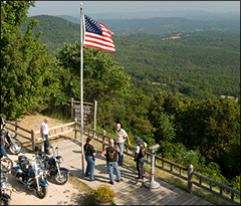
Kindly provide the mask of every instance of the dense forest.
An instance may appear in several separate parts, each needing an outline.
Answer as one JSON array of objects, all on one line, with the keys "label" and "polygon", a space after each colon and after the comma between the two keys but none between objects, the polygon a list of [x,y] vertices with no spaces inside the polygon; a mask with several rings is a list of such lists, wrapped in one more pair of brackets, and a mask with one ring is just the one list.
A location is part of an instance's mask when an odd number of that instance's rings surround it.
[{"label": "dense forest", "polygon": [[[158,35],[154,34],[135,34],[127,36],[113,36],[114,41],[117,46],[117,52],[112,55],[114,60],[124,67],[124,71],[131,75],[133,82],[146,80],[148,87],[159,88],[163,90],[172,92],[199,99],[220,98],[221,95],[236,97],[240,98],[240,33],[235,26],[230,26],[231,30],[208,30],[209,27],[203,23],[207,31],[201,31],[189,30],[192,32],[164,32]],[[39,27],[34,29],[35,33],[42,30],[41,42],[44,43],[52,54],[56,55],[57,48],[63,48],[63,42],[72,43],[79,40],[79,25],[58,17],[43,15],[32,17],[28,20],[35,18],[39,21]],[[171,22],[182,29],[186,27],[178,24],[178,22]],[[22,31],[26,31],[28,22],[22,27]],[[193,27],[197,26],[193,20]],[[145,30],[149,29],[144,26]],[[127,24],[130,20],[126,20]],[[178,39],[170,39],[173,37]]]},{"label": "dense forest", "polygon": [[[220,94],[239,96],[240,86],[239,72],[240,63],[239,52],[239,34],[232,30],[228,36],[227,31],[205,31],[199,32],[185,33],[181,38],[171,41],[161,39],[169,36],[144,34],[140,35],[132,35],[128,37],[116,36],[114,41],[118,51],[114,55],[90,48],[84,48],[84,95],[85,101],[98,101],[98,126],[110,132],[114,130],[116,122],[120,122],[129,134],[132,142],[137,135],[141,137],[150,145],[157,143],[161,145],[158,154],[183,165],[193,164],[196,171],[229,185],[240,190],[240,104],[231,99],[219,99]],[[1,20],[2,25],[1,36],[2,50],[0,59],[2,71],[1,76],[1,111],[6,119],[15,119],[29,112],[45,112],[49,111],[61,113],[69,117],[69,104],[71,96],[78,99],[80,95],[79,82],[80,46],[78,41],[72,43],[70,38],[64,37],[71,31],[65,28],[66,33],[53,39],[53,34],[60,34],[56,29],[46,35],[44,30],[42,35],[37,30],[38,22],[34,17],[29,21],[26,15],[28,8],[34,4],[26,1],[7,1],[1,5]],[[55,46],[67,41],[55,52],[50,52],[46,45],[48,37]],[[66,27],[71,28],[73,23],[66,23]],[[73,34],[78,35],[77,29],[73,28]],[[23,23],[29,22],[23,30]],[[159,83],[153,86],[152,82]],[[72,36],[72,40],[76,37]]]}]

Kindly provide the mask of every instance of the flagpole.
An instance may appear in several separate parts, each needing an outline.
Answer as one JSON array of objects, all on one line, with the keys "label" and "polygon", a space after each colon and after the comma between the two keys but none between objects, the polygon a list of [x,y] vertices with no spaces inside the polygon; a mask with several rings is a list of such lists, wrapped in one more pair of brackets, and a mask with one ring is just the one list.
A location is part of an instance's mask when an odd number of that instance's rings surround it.
[{"label": "flagpole", "polygon": [[84,38],[83,31],[83,17],[84,19],[83,10],[83,3],[80,3],[80,100],[81,118],[81,147],[82,168],[82,174],[84,177],[84,122],[83,117],[84,119],[83,101],[83,36]]}]

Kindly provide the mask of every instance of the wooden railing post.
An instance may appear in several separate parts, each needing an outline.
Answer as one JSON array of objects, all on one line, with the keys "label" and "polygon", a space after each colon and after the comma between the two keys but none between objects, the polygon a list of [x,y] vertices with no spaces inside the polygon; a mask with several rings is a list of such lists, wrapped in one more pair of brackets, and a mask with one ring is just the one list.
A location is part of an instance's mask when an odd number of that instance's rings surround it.
[{"label": "wooden railing post", "polygon": [[76,140],[77,136],[77,118],[75,118],[74,122],[75,120],[74,129],[75,135],[74,136]]},{"label": "wooden railing post", "polygon": [[71,98],[71,120],[73,121],[74,120],[73,113],[73,100],[75,99]]},{"label": "wooden railing post", "polygon": [[34,130],[32,128],[31,132],[32,146],[32,150],[34,153],[35,143]]},{"label": "wooden railing post", "polygon": [[97,102],[95,99],[94,104],[94,129],[93,138],[95,138],[95,133],[97,121]]},{"label": "wooden railing post", "polygon": [[15,122],[15,138],[17,135],[18,123],[17,119]]},{"label": "wooden railing post", "polygon": [[191,193],[192,191],[192,177],[193,169],[193,165],[189,165],[188,170],[188,192]]},{"label": "wooden railing post", "polygon": [[106,131],[104,129],[102,136],[102,142],[103,140],[102,145],[102,152],[104,149],[105,145]]}]

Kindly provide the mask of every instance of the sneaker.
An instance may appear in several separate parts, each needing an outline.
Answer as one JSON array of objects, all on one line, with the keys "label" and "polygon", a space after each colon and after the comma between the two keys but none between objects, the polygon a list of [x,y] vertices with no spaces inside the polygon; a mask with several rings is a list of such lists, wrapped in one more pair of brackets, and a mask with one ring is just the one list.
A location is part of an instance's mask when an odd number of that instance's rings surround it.
[{"label": "sneaker", "polygon": [[122,179],[118,180],[116,180],[116,182],[120,182],[124,180]]},{"label": "sneaker", "polygon": [[110,181],[109,183],[113,185],[114,185],[114,182]]}]

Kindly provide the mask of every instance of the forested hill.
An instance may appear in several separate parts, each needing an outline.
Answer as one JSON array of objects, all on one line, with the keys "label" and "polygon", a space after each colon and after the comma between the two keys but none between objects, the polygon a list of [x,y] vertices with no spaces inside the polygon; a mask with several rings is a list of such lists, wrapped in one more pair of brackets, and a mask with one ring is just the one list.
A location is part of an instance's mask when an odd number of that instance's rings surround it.
[{"label": "forested hill", "polygon": [[172,35],[175,37],[179,36],[179,39],[162,38],[155,35],[149,35],[121,37],[117,37],[115,41],[118,46],[117,52],[113,54],[115,60],[119,62],[124,67],[126,72],[137,79],[141,81],[147,80],[152,81],[153,86],[161,89],[179,93],[192,97],[202,99],[217,97],[220,98],[221,95],[240,97],[240,46],[239,33],[207,32],[196,32],[192,33],[182,33],[178,35]]},{"label": "forested hill", "polygon": [[[50,52],[54,53],[57,48],[63,48],[65,42],[68,43],[73,43],[80,38],[79,33],[80,35],[80,28],[78,24],[75,24],[65,19],[53,16],[45,15],[40,15],[38,16],[30,17],[29,20],[34,19],[32,18],[37,19],[39,23],[39,28],[38,26],[37,31],[42,31],[41,39],[42,43],[46,44]],[[22,30],[22,31],[26,31],[28,25],[30,21],[29,21],[23,25]]]},{"label": "forested hill", "polygon": [[[137,24],[137,26],[142,26],[146,28],[149,26],[151,31],[155,31],[155,24],[159,24],[158,29],[169,31],[158,35],[140,33],[127,36],[116,35],[112,36],[118,51],[111,56],[121,65],[124,66],[125,71],[138,81],[148,80],[150,87],[161,88],[161,89],[179,93],[192,97],[200,99],[218,97],[222,95],[240,97],[240,33],[235,26],[235,20],[230,26],[230,31],[223,30],[195,31],[195,28],[200,28],[197,21],[187,20],[179,18],[157,18],[151,25]],[[79,24],[75,24],[59,17],[43,15],[32,17],[39,21],[39,26],[38,30],[43,31],[41,38],[42,42],[45,43],[51,52],[54,54],[57,48],[63,48],[65,42],[72,43],[79,40]],[[119,28],[123,28],[127,25],[134,25],[133,21],[138,20],[125,20],[125,25],[121,24]],[[170,20],[177,27],[166,27]],[[208,30],[209,26],[202,24],[202,27]],[[27,23],[23,28],[25,31]],[[170,32],[175,30],[180,32]],[[151,21],[147,19],[146,22]]]}]

